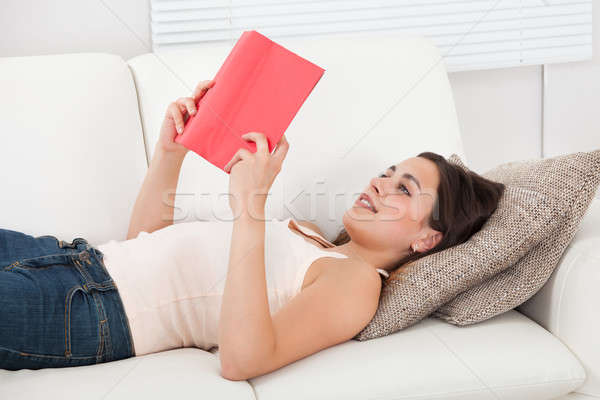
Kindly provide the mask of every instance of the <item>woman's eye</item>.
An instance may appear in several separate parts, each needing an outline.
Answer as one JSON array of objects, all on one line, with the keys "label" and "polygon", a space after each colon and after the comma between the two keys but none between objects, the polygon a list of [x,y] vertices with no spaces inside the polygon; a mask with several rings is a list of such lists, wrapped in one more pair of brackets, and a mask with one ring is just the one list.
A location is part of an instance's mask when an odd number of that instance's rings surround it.
[{"label": "woman's eye", "polygon": [[404,190],[407,194],[409,196],[411,195],[409,191],[405,185],[403,184],[399,184],[399,188]]},{"label": "woman's eye", "polygon": [[[410,192],[404,184],[400,183],[398,186],[398,188],[404,191],[409,196],[411,196]],[[385,174],[383,173],[378,176],[380,177],[389,177]]]}]

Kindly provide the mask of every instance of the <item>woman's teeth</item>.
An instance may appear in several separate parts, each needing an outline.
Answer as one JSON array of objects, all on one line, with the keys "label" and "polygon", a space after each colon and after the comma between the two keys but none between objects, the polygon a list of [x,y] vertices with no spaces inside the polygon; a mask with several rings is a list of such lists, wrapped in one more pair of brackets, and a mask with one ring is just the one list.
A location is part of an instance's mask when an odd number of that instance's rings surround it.
[{"label": "woman's teeth", "polygon": [[373,208],[372,207],[366,199],[361,199],[360,201],[367,206],[370,210],[374,212]]}]

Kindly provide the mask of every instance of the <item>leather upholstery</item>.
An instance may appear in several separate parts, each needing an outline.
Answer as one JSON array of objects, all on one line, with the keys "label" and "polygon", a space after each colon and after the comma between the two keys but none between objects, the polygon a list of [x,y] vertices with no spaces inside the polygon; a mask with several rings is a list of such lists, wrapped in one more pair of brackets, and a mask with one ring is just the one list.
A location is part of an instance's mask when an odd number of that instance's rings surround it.
[{"label": "leather upholstery", "polygon": [[[349,341],[322,351],[266,375],[247,381],[230,381],[221,377],[217,350],[180,349],[91,366],[42,370],[0,371],[0,398],[21,399],[79,398],[108,399],[220,398],[237,399],[325,398],[368,399],[548,399],[567,394],[582,385],[587,375],[598,375],[593,337],[597,331],[591,306],[598,303],[588,278],[598,264],[599,213],[585,224],[558,270],[560,279],[547,289],[562,294],[559,301],[548,294],[524,310],[555,335],[514,309],[481,324],[459,328],[431,318],[395,334],[365,342]],[[164,57],[169,67],[149,53],[126,62],[114,55],[92,53],[6,58],[0,62],[0,127],[3,132],[0,160],[4,196],[0,200],[2,226],[41,235],[56,234],[65,241],[80,235],[95,244],[114,238],[125,238],[131,211],[146,170],[146,151],[152,151],[168,101],[190,94],[180,78],[192,89],[198,80],[212,77],[228,52],[228,47],[208,46],[202,49],[174,51]],[[450,87],[438,51],[424,38],[408,36],[382,40],[280,41],[285,45],[327,69],[325,75],[286,132],[291,147],[272,199],[271,215],[317,221],[330,241],[347,203],[336,203],[329,220],[323,195],[315,196],[316,212],[310,215],[310,197],[294,196],[313,187],[326,193],[360,192],[375,173],[393,163],[425,150],[464,156]],[[186,157],[178,192],[196,194],[196,203],[183,195],[175,204],[188,211],[187,219],[215,217],[210,211],[228,212],[227,200],[214,198],[215,206],[201,200],[201,193],[227,193],[228,177],[192,153]],[[328,134],[321,148],[312,148],[311,136]],[[283,196],[295,209],[286,208]]]}]

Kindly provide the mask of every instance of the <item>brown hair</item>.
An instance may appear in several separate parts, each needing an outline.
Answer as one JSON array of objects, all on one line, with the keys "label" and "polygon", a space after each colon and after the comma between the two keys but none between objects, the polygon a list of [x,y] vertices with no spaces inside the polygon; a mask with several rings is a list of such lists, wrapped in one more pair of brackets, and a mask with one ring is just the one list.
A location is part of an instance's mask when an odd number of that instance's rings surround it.
[{"label": "brown hair", "polygon": [[[466,241],[481,228],[496,209],[499,201],[505,189],[505,184],[487,179],[480,175],[457,164],[449,162],[441,155],[431,152],[422,152],[416,156],[425,158],[435,163],[438,169],[440,177],[439,185],[437,189],[437,197],[427,224],[433,229],[444,234],[438,245],[425,252],[414,252],[399,260],[396,268],[426,256],[443,250]],[[337,246],[348,242],[351,238],[343,227],[336,239],[332,243]]]}]

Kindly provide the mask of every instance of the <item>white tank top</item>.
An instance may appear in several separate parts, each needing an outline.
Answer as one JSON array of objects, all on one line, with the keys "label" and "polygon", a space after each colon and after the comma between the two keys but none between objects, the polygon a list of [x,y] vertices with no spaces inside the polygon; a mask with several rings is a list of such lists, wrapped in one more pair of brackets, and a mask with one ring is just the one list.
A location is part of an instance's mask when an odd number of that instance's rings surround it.
[{"label": "white tank top", "polygon": [[[195,347],[207,350],[218,346],[218,323],[223,292],[228,269],[229,250],[233,225],[232,221],[195,221],[170,225],[150,233],[142,231],[133,239],[122,241],[113,240],[95,247],[103,253],[103,261],[119,291],[129,323],[133,339],[135,356],[183,347]],[[325,247],[336,247],[311,229],[299,225],[292,217],[282,220],[265,220],[265,272],[271,316],[301,290],[305,274],[313,261],[321,257],[348,258],[344,254],[324,250],[310,241],[308,237],[315,239]],[[378,268],[379,273],[387,277],[387,271]]]}]

